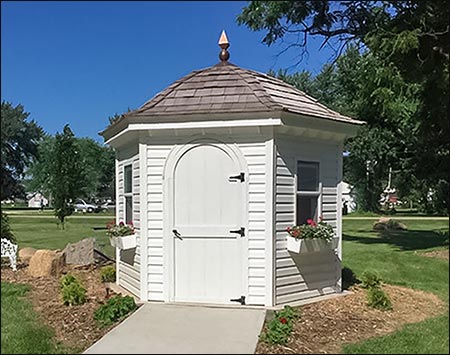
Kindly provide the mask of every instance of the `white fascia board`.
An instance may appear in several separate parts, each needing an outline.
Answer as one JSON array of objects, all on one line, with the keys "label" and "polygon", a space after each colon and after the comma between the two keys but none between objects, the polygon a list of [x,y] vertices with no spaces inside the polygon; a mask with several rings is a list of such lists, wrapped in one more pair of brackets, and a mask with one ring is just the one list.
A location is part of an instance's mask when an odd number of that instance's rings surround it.
[{"label": "white fascia board", "polygon": [[128,127],[106,141],[105,144],[110,144],[119,137],[129,132],[136,131],[174,130],[193,129],[223,128],[246,127],[273,126],[279,126],[283,124],[281,119],[277,118],[269,118],[267,119],[259,119],[237,120],[208,121],[190,122],[155,123],[130,123]]}]

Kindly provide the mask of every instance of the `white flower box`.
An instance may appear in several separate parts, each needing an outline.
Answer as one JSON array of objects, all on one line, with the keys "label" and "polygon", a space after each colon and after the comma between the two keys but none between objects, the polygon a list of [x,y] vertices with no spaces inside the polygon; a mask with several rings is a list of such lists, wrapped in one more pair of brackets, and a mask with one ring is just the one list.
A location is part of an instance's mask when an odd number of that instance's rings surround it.
[{"label": "white flower box", "polygon": [[136,240],[136,234],[135,234],[130,235],[117,237],[110,237],[110,243],[112,246],[122,250],[130,249],[135,248],[137,243]]},{"label": "white flower box", "polygon": [[287,247],[288,251],[295,253],[305,253],[318,252],[328,250],[333,250],[337,248],[339,242],[339,238],[333,238],[330,242],[323,239],[297,239],[291,236],[287,236]]}]

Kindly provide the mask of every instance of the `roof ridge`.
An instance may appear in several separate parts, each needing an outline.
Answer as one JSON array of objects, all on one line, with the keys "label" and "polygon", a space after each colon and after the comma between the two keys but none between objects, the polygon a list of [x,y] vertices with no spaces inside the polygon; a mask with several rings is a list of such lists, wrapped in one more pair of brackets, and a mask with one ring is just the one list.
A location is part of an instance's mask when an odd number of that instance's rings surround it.
[{"label": "roof ridge", "polygon": [[[265,89],[259,81],[257,78],[256,80],[260,90],[263,94],[261,96],[261,93],[254,90],[251,85],[248,81],[240,72],[241,71],[248,72],[252,72],[252,71],[248,69],[244,69],[237,66],[233,65],[232,69],[246,84],[252,91],[257,99],[265,106],[269,109],[282,109],[282,106],[277,103],[266,91]],[[267,102],[270,102],[270,105],[267,104]],[[263,96],[263,99],[260,97]]]}]

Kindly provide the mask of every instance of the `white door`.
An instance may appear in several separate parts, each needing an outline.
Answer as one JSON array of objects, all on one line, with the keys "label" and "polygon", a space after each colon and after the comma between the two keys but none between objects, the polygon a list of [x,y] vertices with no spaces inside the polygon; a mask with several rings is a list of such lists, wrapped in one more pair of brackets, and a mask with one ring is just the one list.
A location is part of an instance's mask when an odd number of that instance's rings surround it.
[{"label": "white door", "polygon": [[239,178],[231,178],[240,174],[238,164],[220,146],[204,144],[194,147],[182,156],[175,167],[174,180],[174,212],[172,236],[174,243],[174,301],[191,302],[226,303],[243,295],[243,272],[242,268],[244,235],[239,234],[243,221],[243,184]]}]

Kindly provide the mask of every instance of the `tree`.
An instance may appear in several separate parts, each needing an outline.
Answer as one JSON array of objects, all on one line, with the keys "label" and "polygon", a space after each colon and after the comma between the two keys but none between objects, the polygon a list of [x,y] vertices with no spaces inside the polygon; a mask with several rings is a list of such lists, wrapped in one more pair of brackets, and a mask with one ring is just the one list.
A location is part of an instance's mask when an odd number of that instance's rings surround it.
[{"label": "tree", "polygon": [[[330,107],[365,120],[368,124],[361,129],[358,135],[346,142],[346,149],[351,153],[344,161],[344,174],[346,181],[355,186],[358,206],[365,210],[378,211],[380,195],[386,185],[390,167],[396,172],[395,181],[398,187],[400,181],[410,181],[411,170],[410,164],[412,148],[416,143],[415,136],[411,134],[417,124],[415,114],[418,106],[417,85],[405,83],[397,69],[381,66],[379,60],[369,52],[362,54],[355,48],[351,48],[332,65],[325,65],[322,71],[315,77],[306,72],[290,75],[282,74],[281,78],[304,90]],[[400,187],[405,194],[409,194],[416,185],[411,182],[409,186],[404,184]]]},{"label": "tree", "polygon": [[[294,39],[284,50],[295,49],[301,54],[305,54],[309,37],[321,37],[324,45],[329,45],[336,48],[335,60],[352,45],[356,45],[365,52],[369,52],[378,62],[381,70],[393,71],[405,81],[415,87],[418,103],[414,115],[416,124],[410,134],[414,134],[414,145],[409,146],[405,165],[412,174],[412,179],[426,186],[421,189],[422,201],[431,201],[426,197],[434,193],[434,201],[440,201],[438,209],[448,211],[449,195],[448,190],[449,128],[448,115],[449,9],[447,2],[438,0],[420,1],[323,1],[252,1],[238,17],[238,23],[245,24],[251,29],[257,31],[262,30],[266,31],[263,43],[270,45],[280,40]],[[375,87],[377,100],[390,92],[379,90]],[[401,129],[410,124],[401,120],[396,122]],[[370,80],[369,73],[360,72],[364,80]],[[359,119],[366,120],[365,112],[360,112]],[[354,78],[348,77],[349,83]]]},{"label": "tree", "polygon": [[52,196],[55,215],[60,221],[64,229],[64,219],[73,213],[73,201],[78,197],[82,190],[84,183],[84,176],[82,168],[82,162],[77,144],[69,125],[65,125],[62,133],[57,133],[55,137],[55,142],[53,152],[53,160],[49,178],[49,189]]},{"label": "tree", "polygon": [[[74,138],[81,162],[81,166],[83,186],[78,197],[92,200],[101,197],[109,197],[114,196],[114,177],[115,167],[114,152],[112,148],[101,145],[90,138]],[[33,162],[27,172],[28,177],[27,186],[28,191],[40,191],[49,195],[51,182],[50,176],[53,168],[55,140],[54,136],[48,135],[38,144],[39,158]]]},{"label": "tree", "polygon": [[32,159],[37,156],[37,145],[43,133],[42,129],[33,120],[27,121],[29,115],[20,104],[14,107],[10,102],[2,101],[1,106],[1,186],[0,198],[2,199],[21,196],[25,193],[21,182],[25,169]]}]

